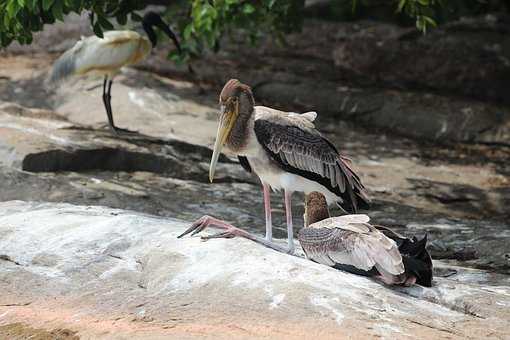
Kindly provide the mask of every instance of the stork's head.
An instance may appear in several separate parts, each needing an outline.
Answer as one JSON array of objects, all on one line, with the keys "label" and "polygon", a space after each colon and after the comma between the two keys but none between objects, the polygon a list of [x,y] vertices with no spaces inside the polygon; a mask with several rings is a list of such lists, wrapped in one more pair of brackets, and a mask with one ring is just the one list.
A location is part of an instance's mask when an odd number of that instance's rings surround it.
[{"label": "stork's head", "polygon": [[230,79],[224,86],[220,94],[219,102],[220,106],[220,113],[218,129],[213,151],[213,155],[210,163],[209,178],[212,183],[217,162],[217,161],[222,149],[230,135],[233,128],[240,120],[244,121],[253,113],[254,99],[250,87],[242,83],[236,79]]},{"label": "stork's head", "polygon": [[321,193],[317,192],[311,192],[305,196],[304,226],[307,227],[312,224],[321,221],[330,217],[328,206],[325,196]]},{"label": "stork's head", "polygon": [[154,12],[150,11],[145,14],[142,21],[143,28],[147,34],[148,37],[152,44],[153,49],[157,44],[157,36],[153,28],[161,29],[174,43],[180,54],[182,51],[179,42],[176,35],[172,30],[169,25],[164,22],[160,15]]}]

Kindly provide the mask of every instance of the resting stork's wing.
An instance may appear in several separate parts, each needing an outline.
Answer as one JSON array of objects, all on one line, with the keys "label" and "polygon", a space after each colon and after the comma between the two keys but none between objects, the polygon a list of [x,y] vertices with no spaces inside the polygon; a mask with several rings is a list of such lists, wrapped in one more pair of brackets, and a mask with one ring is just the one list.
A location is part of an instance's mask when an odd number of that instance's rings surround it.
[{"label": "resting stork's wing", "polygon": [[279,164],[283,170],[309,179],[322,185],[342,199],[341,207],[348,212],[356,212],[358,208],[367,209],[369,201],[364,188],[359,178],[350,167],[346,159],[341,156],[333,145],[317,131],[309,119],[295,114],[277,114],[270,112],[265,112],[256,117],[254,124],[254,130],[258,141],[273,160]]},{"label": "resting stork's wing", "polygon": [[370,231],[369,227],[365,225],[370,221],[369,216],[364,214],[351,214],[327,218],[323,220],[319,221],[308,226],[310,228],[342,228],[346,230],[350,230],[354,232],[362,233],[366,233]]},{"label": "resting stork's wing", "polygon": [[299,241],[307,257],[313,261],[330,266],[341,265],[348,265],[364,271],[369,271],[374,267],[378,270],[381,275],[390,277],[404,273],[404,267],[402,258],[394,241],[390,240],[380,232],[370,225],[365,223],[360,224],[352,223],[347,226],[334,227],[330,225],[329,227],[315,228],[307,227],[300,230],[298,236]]}]

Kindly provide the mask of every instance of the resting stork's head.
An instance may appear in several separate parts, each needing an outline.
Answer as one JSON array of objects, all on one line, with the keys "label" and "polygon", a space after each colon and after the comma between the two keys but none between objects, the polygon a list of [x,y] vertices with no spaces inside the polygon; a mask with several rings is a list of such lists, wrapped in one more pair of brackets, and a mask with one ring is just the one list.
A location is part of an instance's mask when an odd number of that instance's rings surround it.
[{"label": "resting stork's head", "polygon": [[246,123],[253,113],[254,99],[250,87],[242,83],[236,79],[230,79],[224,86],[220,94],[219,102],[220,106],[220,111],[219,124],[210,165],[209,178],[212,183],[217,162],[222,149],[231,136],[232,131],[242,123]]},{"label": "resting stork's head", "polygon": [[307,227],[312,224],[321,221],[330,217],[328,206],[325,196],[321,193],[317,192],[311,192],[305,196],[304,226]]}]

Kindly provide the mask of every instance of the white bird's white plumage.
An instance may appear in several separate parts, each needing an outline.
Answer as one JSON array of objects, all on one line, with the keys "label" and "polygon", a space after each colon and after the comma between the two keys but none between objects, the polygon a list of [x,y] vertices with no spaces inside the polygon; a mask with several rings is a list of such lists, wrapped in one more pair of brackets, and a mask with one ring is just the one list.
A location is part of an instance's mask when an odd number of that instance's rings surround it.
[{"label": "white bird's white plumage", "polygon": [[109,31],[104,33],[104,38],[100,38],[96,36],[85,37],[78,41],[71,49],[67,51],[55,62],[50,80],[53,82],[59,81],[73,75],[81,75],[91,73],[106,75],[111,79],[124,66],[130,65],[138,62],[147,56],[151,49],[151,45],[148,39],[136,32],[132,31]]}]

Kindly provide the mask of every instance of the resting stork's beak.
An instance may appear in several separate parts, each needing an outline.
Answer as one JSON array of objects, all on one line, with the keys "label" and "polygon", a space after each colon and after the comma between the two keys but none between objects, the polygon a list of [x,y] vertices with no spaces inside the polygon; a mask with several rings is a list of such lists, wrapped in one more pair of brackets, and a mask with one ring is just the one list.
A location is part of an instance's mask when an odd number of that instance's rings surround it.
[{"label": "resting stork's beak", "polygon": [[210,182],[214,182],[213,181],[215,170],[219,156],[226,141],[238,117],[239,109],[236,101],[235,105],[228,105],[228,108],[222,104],[221,109],[219,124],[216,138],[213,150],[213,154],[211,160],[209,172],[209,178]]}]

